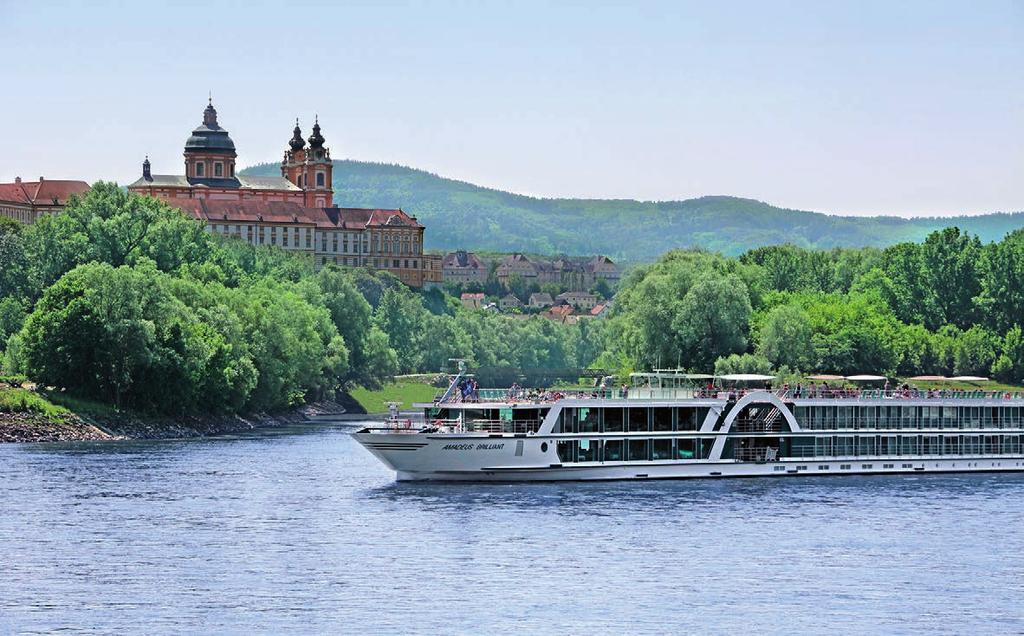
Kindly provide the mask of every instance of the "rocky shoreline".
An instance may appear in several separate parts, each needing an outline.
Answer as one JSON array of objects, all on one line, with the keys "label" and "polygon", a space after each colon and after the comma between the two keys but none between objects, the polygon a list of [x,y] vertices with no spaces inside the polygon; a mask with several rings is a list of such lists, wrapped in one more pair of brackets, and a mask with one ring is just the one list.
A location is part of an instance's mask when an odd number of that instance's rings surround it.
[{"label": "rocky shoreline", "polygon": [[204,437],[245,432],[257,429],[279,427],[309,422],[313,418],[321,418],[345,414],[345,408],[335,401],[320,401],[278,413],[265,413],[242,415],[191,415],[168,417],[127,414],[99,417],[87,417],[76,415],[65,416],[61,422],[54,422],[42,415],[22,412],[0,412],[0,443],[18,443],[166,439]]}]

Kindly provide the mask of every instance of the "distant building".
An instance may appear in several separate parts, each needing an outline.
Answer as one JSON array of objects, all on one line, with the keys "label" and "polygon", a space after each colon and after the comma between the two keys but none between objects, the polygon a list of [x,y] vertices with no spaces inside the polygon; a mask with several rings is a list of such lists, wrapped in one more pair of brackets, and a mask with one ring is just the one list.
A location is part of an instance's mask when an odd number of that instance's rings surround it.
[{"label": "distant building", "polygon": [[620,281],[621,273],[613,261],[605,256],[598,255],[587,261],[584,268],[590,280],[591,285],[600,279],[606,280],[610,283],[614,283]]},{"label": "distant building", "polygon": [[566,323],[573,313],[573,306],[566,304],[560,304],[552,307],[540,315],[553,321]]},{"label": "distant building", "polygon": [[527,283],[536,282],[538,274],[537,267],[529,258],[522,254],[516,254],[507,256],[500,261],[496,270],[496,278],[503,285],[507,285],[509,280],[513,275],[517,275]]},{"label": "distant building", "polygon": [[89,184],[83,181],[71,180],[47,180],[41,176],[38,181],[25,182],[18,176],[13,183],[0,184],[0,216],[4,216],[26,224],[34,224],[43,214],[53,214],[62,211],[71,196],[82,196],[90,189]]},{"label": "distant building", "polygon": [[528,303],[531,308],[546,308],[551,306],[555,303],[552,297],[548,292],[539,292],[535,293],[532,293],[529,297]]},{"label": "distant building", "polygon": [[482,293],[462,293],[460,297],[460,301],[465,308],[472,309],[482,309],[484,302],[486,296]]},{"label": "distant building", "polygon": [[193,216],[211,232],[241,239],[255,245],[270,245],[309,254],[317,267],[332,263],[342,266],[365,267],[390,272],[411,287],[433,286],[442,282],[439,258],[423,254],[424,226],[400,209],[368,209],[335,207],[333,199],[333,163],[317,120],[307,143],[297,122],[282,161],[280,177],[251,177],[237,175],[235,170],[236,148],[227,131],[220,127],[212,100],[203,112],[203,124],[193,130],[184,147],[185,175],[153,174],[148,158],[143,162],[142,176],[127,188],[133,192],[161,199]]},{"label": "distant building", "polygon": [[499,299],[499,306],[501,310],[505,311],[522,308],[523,304],[514,294],[508,294]]},{"label": "distant building", "polygon": [[598,300],[597,296],[588,292],[576,291],[571,291],[560,294],[555,298],[556,302],[560,301],[568,304],[578,309],[583,310],[588,312],[596,306]]},{"label": "distant building", "polygon": [[610,308],[609,303],[599,303],[590,310],[590,316],[595,317],[601,317],[607,314]]},{"label": "distant building", "polygon": [[462,250],[446,254],[443,259],[443,282],[448,283],[462,284],[471,283],[485,283],[488,275],[488,266],[476,254]]}]

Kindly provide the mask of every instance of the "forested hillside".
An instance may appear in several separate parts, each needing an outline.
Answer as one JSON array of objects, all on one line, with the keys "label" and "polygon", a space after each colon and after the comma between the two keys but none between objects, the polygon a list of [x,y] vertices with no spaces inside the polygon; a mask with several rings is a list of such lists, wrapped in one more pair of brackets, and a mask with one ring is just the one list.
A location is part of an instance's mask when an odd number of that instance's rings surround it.
[{"label": "forested hillside", "polygon": [[[334,181],[337,204],[352,207],[400,207],[427,224],[426,243],[427,249],[466,249],[578,255],[601,253],[623,261],[649,262],[670,249],[698,247],[732,256],[760,246],[788,243],[811,248],[886,246],[903,241],[922,241],[931,231],[955,225],[989,243],[1024,225],[1024,213],[958,217],[906,219],[891,217],[843,217],[774,207],[758,201],[725,196],[709,196],[683,201],[647,202],[628,200],[541,199],[485,188],[396,165],[341,160],[335,161]],[[260,164],[241,172],[254,175],[279,175],[278,164]]]}]

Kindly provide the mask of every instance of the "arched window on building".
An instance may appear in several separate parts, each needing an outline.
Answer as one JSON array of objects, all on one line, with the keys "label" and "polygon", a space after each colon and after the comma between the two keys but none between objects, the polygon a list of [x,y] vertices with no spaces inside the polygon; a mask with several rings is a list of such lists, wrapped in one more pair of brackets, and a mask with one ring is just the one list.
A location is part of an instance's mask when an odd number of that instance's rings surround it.
[{"label": "arched window on building", "polygon": [[316,172],[316,187],[325,187],[325,172]]}]

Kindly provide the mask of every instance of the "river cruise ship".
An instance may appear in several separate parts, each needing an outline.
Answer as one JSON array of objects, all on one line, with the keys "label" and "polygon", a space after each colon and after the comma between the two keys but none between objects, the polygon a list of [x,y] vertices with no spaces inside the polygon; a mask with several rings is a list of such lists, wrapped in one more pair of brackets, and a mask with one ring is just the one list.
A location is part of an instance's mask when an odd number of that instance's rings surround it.
[{"label": "river cruise ship", "polygon": [[527,481],[645,479],[1011,471],[1024,470],[1024,395],[999,391],[840,389],[818,386],[775,389],[723,388],[720,383],[698,386],[707,377],[659,371],[633,375],[629,387],[566,392],[476,388],[470,376],[461,372],[434,402],[415,405],[424,411],[423,421],[402,419],[396,412],[381,426],[364,428],[353,434],[356,440],[404,480]]}]

